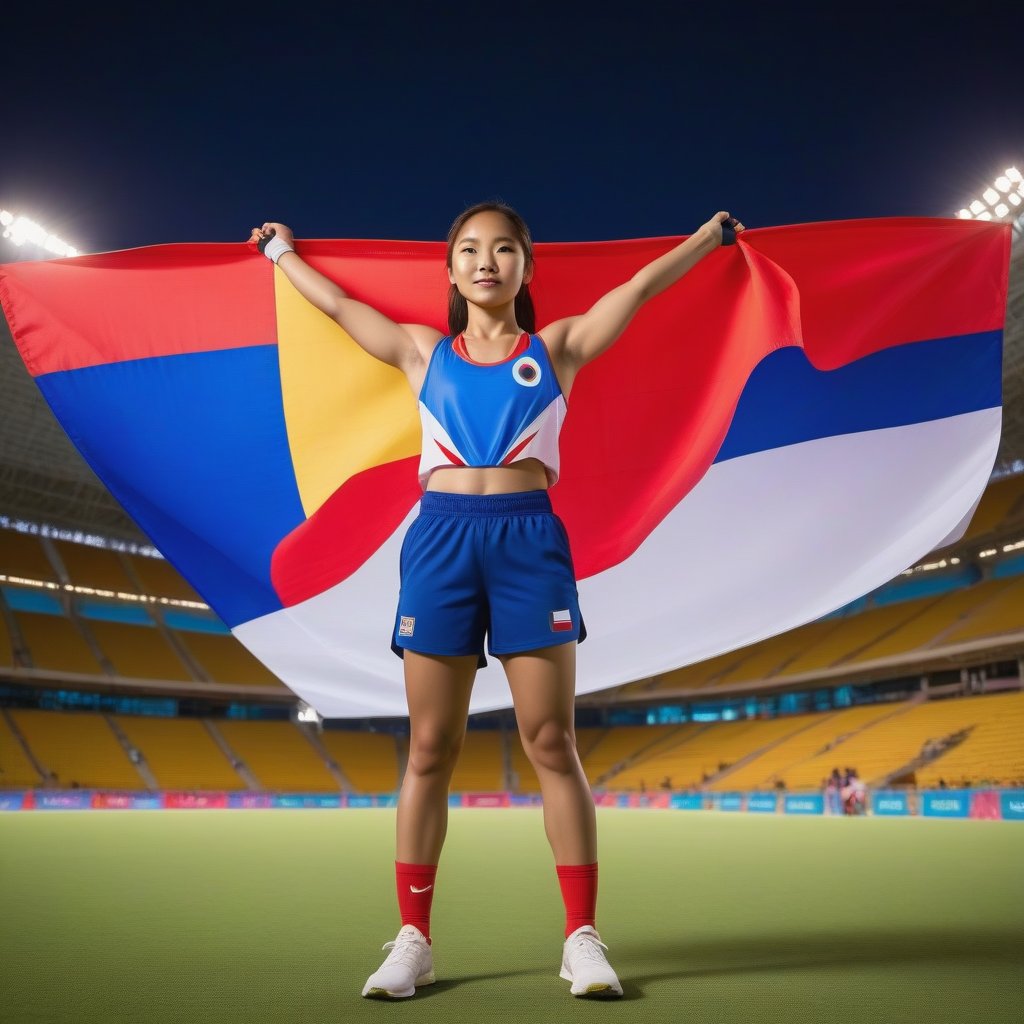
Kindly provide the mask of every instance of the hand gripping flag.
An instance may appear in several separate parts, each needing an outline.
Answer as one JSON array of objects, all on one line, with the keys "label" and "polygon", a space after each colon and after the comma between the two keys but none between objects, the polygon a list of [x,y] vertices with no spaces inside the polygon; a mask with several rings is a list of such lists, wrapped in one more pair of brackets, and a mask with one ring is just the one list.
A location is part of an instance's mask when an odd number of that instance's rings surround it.
[{"label": "hand gripping flag", "polygon": [[[734,245],[713,251],[672,287],[646,304],[617,343],[580,373],[568,400],[560,480],[551,496],[570,536],[589,639],[579,647],[577,691],[585,693],[681,667],[758,641],[823,616],[886,582],[927,553],[962,536],[994,466],[1001,425],[1001,353],[1010,250],[1009,226],[947,219],[889,218],[748,229]],[[0,267],[0,300],[20,353],[64,429],[114,496],[248,649],[325,717],[405,714],[401,661],[391,651],[401,540],[417,511],[419,427],[415,398],[400,372],[374,359],[295,291],[279,268],[243,244],[178,244]],[[347,290],[397,321],[444,325],[447,284],[442,243],[316,240],[296,243],[301,256]],[[680,240],[658,239],[537,245],[534,296],[539,326],[581,311]],[[500,667],[493,660],[477,677],[471,710],[494,709],[511,703]]]}]

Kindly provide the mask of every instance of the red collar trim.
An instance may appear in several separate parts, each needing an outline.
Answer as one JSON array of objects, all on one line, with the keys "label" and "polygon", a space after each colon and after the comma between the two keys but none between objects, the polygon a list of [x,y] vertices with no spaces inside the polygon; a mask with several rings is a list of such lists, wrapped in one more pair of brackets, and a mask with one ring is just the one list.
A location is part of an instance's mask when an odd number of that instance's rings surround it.
[{"label": "red collar trim", "polygon": [[516,358],[528,349],[530,342],[530,336],[528,332],[523,332],[512,352],[504,359],[492,363],[475,361],[468,353],[462,332],[453,341],[453,349],[460,358],[474,365],[481,366],[492,366],[506,363]]}]

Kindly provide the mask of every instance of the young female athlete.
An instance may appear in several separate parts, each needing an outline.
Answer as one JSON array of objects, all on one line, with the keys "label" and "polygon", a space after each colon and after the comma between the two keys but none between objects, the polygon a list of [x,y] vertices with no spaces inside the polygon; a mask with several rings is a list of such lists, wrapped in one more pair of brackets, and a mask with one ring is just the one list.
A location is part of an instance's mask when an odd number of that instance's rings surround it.
[{"label": "young female athlete", "polygon": [[535,272],[530,232],[516,211],[501,203],[483,203],[465,210],[448,234],[449,334],[424,325],[398,324],[358,300],[301,260],[288,227],[268,221],[250,236],[306,299],[337,322],[367,352],[404,372],[419,403],[423,432],[420,480],[424,490],[419,515],[407,532],[401,554],[401,587],[391,647],[403,658],[410,723],[409,757],[397,809],[396,879],[402,926],[385,962],[365,983],[363,996],[402,999],[435,980],[429,922],[436,870],[446,833],[449,783],[464,741],[473,678],[484,659],[484,637],[507,674],[522,744],[540,780],[545,826],[567,912],[561,974],[577,996],[615,997],[623,992],[595,926],[597,859],[595,804],[574,743],[575,644],[585,638],[568,539],[547,495],[559,472],[558,436],[575,375],[617,339],[642,304],[671,285],[716,246],[733,241],[744,225],[720,211],[693,235],[597,301],[588,312],[556,321],[537,334],[528,286]]}]

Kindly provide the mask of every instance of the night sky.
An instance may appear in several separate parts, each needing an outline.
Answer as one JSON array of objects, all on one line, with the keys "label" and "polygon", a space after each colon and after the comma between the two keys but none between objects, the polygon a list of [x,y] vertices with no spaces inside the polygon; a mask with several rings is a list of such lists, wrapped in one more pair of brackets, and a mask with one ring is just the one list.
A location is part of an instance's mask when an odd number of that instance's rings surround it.
[{"label": "night sky", "polygon": [[538,242],[689,234],[721,208],[751,226],[882,216],[951,216],[1008,166],[1024,161],[1019,45],[1024,15],[1003,4],[807,5],[683,4],[539,5],[500,2],[488,4],[231,5],[161,5],[110,16],[105,5],[20,5],[3,16],[4,157],[0,169],[0,206],[32,217],[85,252],[181,241],[242,241],[263,220],[283,220],[301,238],[442,239],[455,215],[467,204],[499,196],[523,212]]}]

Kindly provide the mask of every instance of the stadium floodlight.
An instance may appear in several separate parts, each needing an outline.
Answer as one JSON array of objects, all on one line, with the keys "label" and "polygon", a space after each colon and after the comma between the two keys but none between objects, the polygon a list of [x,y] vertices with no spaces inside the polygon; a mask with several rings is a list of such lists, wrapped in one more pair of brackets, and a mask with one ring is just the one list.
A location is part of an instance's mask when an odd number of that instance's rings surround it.
[{"label": "stadium floodlight", "polygon": [[61,239],[30,218],[20,215],[16,215],[5,209],[0,209],[0,224],[3,228],[1,236],[20,248],[27,243],[59,257],[71,257],[79,255],[79,250]]},{"label": "stadium floodlight", "polygon": [[988,221],[1010,219],[1019,227],[1016,221],[1017,213],[1024,197],[1024,178],[1015,166],[1006,169],[1004,173],[996,178],[993,185],[986,187],[982,193],[982,199],[975,199],[966,207],[959,210],[955,216],[962,219],[976,219]]}]

